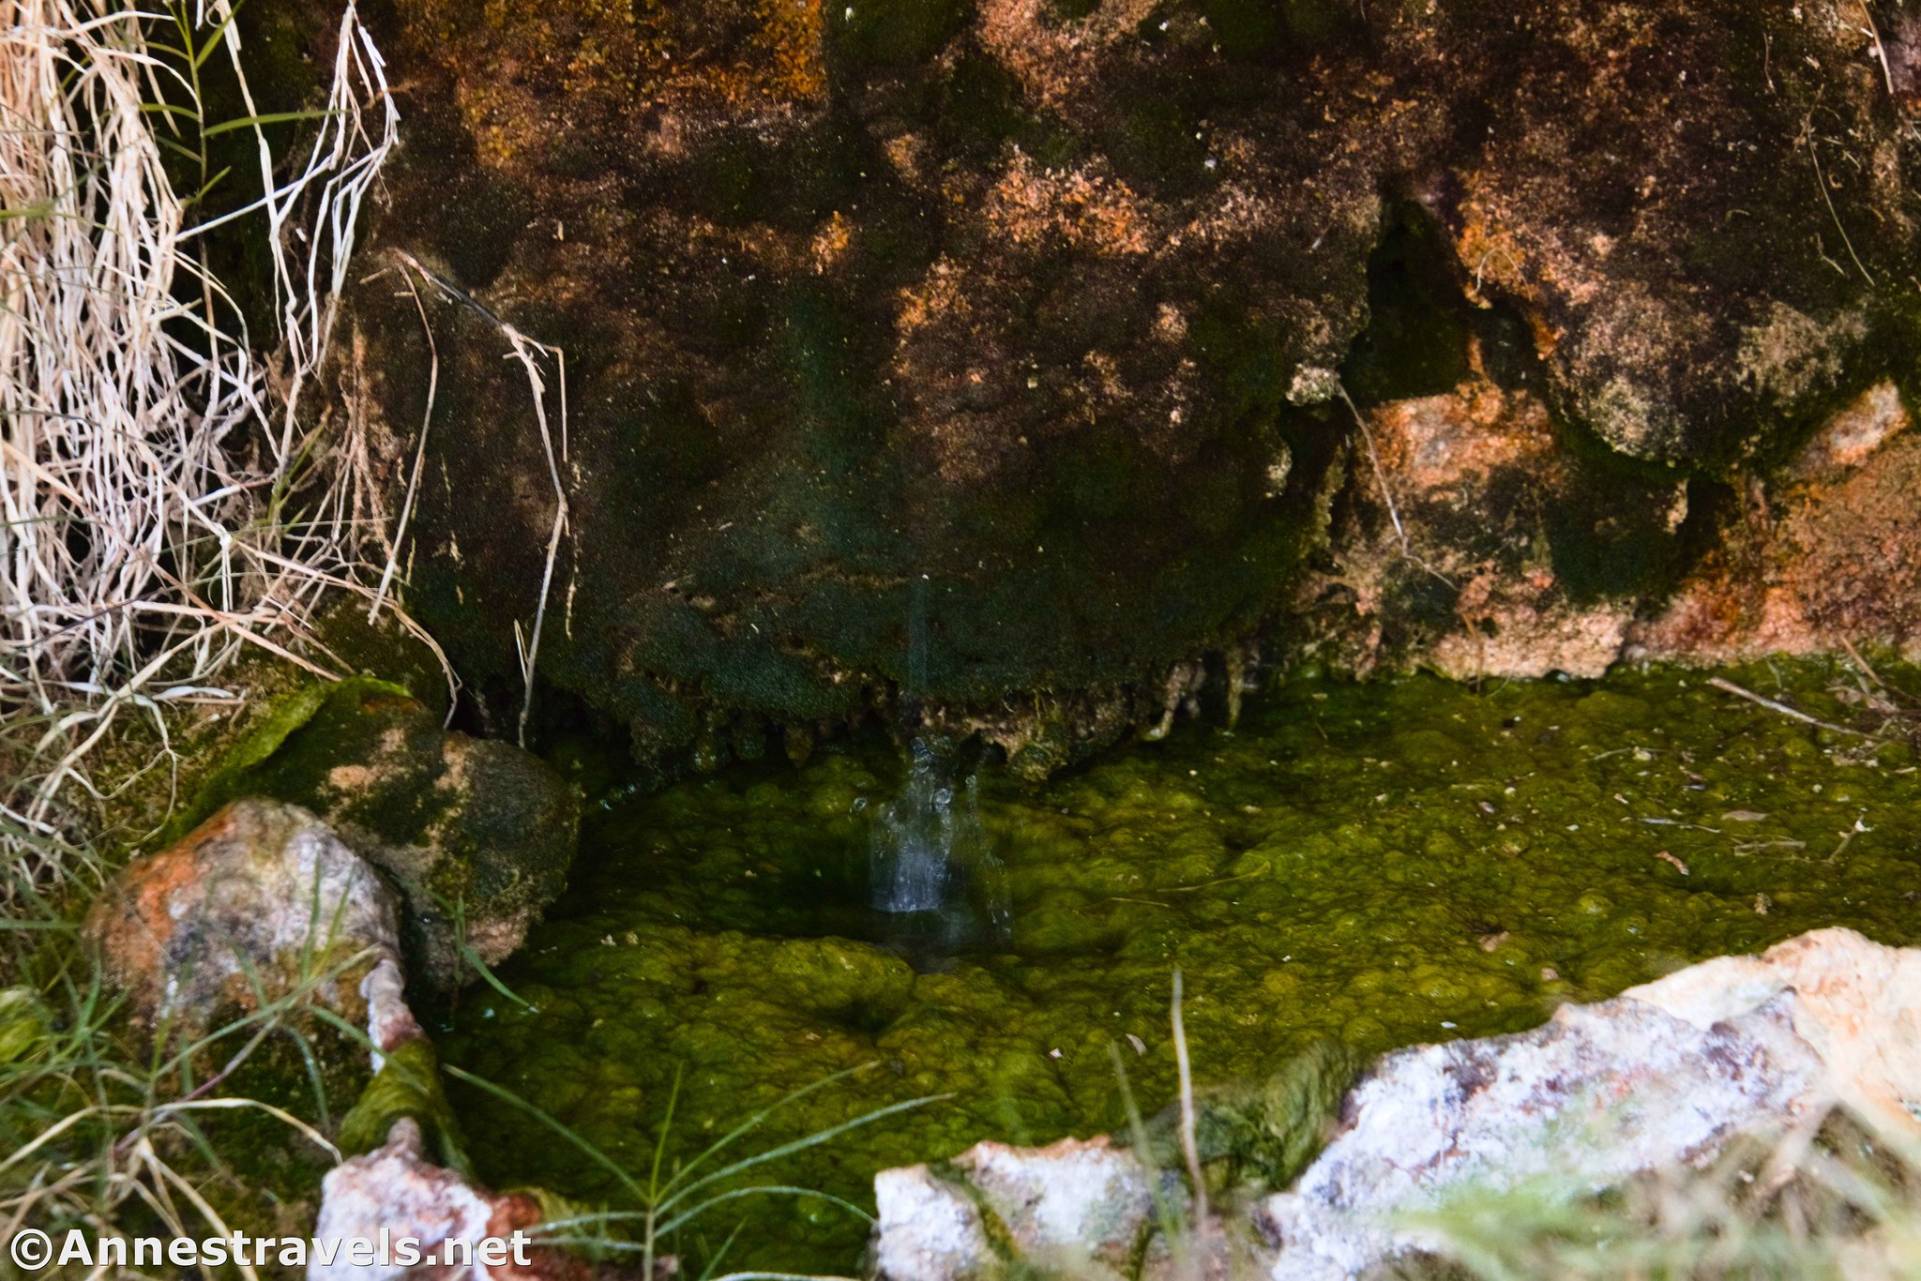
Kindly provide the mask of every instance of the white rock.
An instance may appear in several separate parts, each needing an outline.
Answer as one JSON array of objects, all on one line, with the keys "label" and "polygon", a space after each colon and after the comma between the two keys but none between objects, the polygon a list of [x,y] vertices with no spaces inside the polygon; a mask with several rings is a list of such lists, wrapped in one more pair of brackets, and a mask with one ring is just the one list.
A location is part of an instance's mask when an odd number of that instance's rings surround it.
[{"label": "white rock", "polygon": [[1121,1274],[1154,1210],[1152,1182],[1149,1173],[1132,1152],[1112,1148],[1105,1137],[1087,1141],[1065,1139],[1038,1150],[983,1141],[952,1162],[1004,1226],[1026,1262],[1090,1279]]},{"label": "white rock", "polygon": [[875,1267],[882,1281],[962,1281],[974,1277],[995,1257],[978,1209],[965,1191],[935,1176],[925,1164],[882,1171],[875,1178],[876,1209]]},{"label": "white rock", "polygon": [[373,1071],[378,1072],[385,1064],[385,1052],[424,1035],[405,998],[405,976],[397,960],[389,955],[382,957],[361,982],[359,992],[366,1002],[369,1039],[372,1043],[371,1058]]},{"label": "white rock", "polygon": [[[1592,1006],[1562,1008],[1540,1028],[1510,1036],[1412,1048],[1383,1057],[1344,1100],[1342,1128],[1292,1189],[1236,1210],[1212,1237],[1236,1268],[1208,1266],[1208,1275],[1238,1274],[1244,1243],[1258,1237],[1253,1263],[1275,1281],[1337,1281],[1433,1243],[1404,1219],[1465,1190],[1495,1191],[1540,1178],[1597,1190],[1645,1172],[1710,1161],[1737,1135],[1764,1135],[1838,1104],[1910,1134],[1921,1134],[1913,1108],[1921,1099],[1921,950],[1885,948],[1847,929],[1807,933],[1756,956],[1710,960]],[[979,1281],[1007,1270],[990,1242],[1011,1245],[1024,1263],[1099,1278],[1124,1269],[1153,1222],[1154,1174],[1104,1141],[1064,1141],[1039,1150],[980,1143],[938,1174],[921,1165],[878,1175],[877,1264],[884,1281]],[[986,1212],[1005,1233],[987,1231]]]},{"label": "white rock", "polygon": [[[322,1203],[314,1231],[315,1242],[339,1247],[331,1260],[312,1254],[307,1267],[307,1281],[390,1281],[409,1270],[392,1263],[370,1265],[350,1259],[346,1243],[410,1237],[418,1241],[424,1253],[458,1238],[474,1244],[488,1236],[495,1217],[494,1199],[475,1190],[454,1172],[429,1164],[424,1158],[422,1132],[410,1117],[395,1122],[386,1145],[335,1167],[322,1181]],[[447,1277],[486,1278],[488,1270],[475,1266]]]},{"label": "white rock", "polygon": [[[1087,1141],[1065,1139],[1037,1150],[984,1141],[954,1159],[946,1178],[923,1165],[886,1171],[876,1177],[877,1221],[876,1260],[879,1277],[892,1281],[967,1281],[996,1274],[1001,1266],[983,1219],[988,1214],[1025,1265],[1093,1281],[1124,1276],[1154,1212],[1154,1177],[1131,1152],[1113,1147],[1105,1137]],[[1167,1190],[1178,1201],[1184,1196],[1176,1184]]]},{"label": "white rock", "polygon": [[1564,1007],[1542,1028],[1511,1036],[1415,1048],[1387,1056],[1345,1101],[1346,1126],[1290,1191],[1270,1197],[1255,1211],[1256,1227],[1278,1251],[1268,1273],[1274,1281],[1333,1281],[1432,1242],[1395,1220],[1472,1186],[1494,1191],[1546,1176],[1596,1190],[1641,1172],[1707,1160],[1736,1134],[1764,1132],[1842,1101],[1912,1129],[1905,1100],[1921,1096],[1921,952],[1881,947],[1850,930],[1823,930],[1783,943],[1760,957],[1720,958],[1588,1007]]}]

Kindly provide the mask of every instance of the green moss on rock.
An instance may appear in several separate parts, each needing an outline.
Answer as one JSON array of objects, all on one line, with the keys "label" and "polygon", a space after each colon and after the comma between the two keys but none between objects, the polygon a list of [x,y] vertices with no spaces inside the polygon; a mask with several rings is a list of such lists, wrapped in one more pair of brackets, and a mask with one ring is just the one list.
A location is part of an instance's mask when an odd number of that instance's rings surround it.
[{"label": "green moss on rock", "polygon": [[574,853],[579,801],[572,789],[541,761],[513,746],[445,730],[424,706],[390,683],[365,678],[308,687],[289,694],[212,776],[189,814],[247,795],[264,795],[312,808],[398,886],[406,907],[410,975],[435,987],[454,987],[471,973],[468,951],[485,964],[497,963],[514,949],[542,908],[562,890]]},{"label": "green moss on rock", "polygon": [[[1218,1167],[1211,1175],[1226,1184],[1283,1189],[1316,1157],[1337,1121],[1342,1101],[1363,1061],[1339,1041],[1325,1040],[1310,1044],[1264,1080],[1218,1088],[1201,1093],[1194,1101],[1196,1147],[1203,1167]],[[1184,1162],[1179,1133],[1181,1110],[1178,1102],[1165,1109],[1147,1126],[1147,1159],[1159,1168],[1181,1168]]]},{"label": "green moss on rock", "polygon": [[416,1121],[440,1164],[464,1174],[470,1172],[457,1121],[448,1105],[441,1079],[438,1057],[430,1041],[420,1038],[407,1041],[386,1053],[382,1066],[340,1121],[337,1140],[342,1153],[351,1157],[384,1146],[393,1123],[406,1116]]},{"label": "green moss on rock", "polygon": [[877,3],[846,5],[830,12],[826,28],[829,48],[850,68],[888,67],[916,64],[932,56],[959,28],[970,12],[968,0],[881,0]]}]

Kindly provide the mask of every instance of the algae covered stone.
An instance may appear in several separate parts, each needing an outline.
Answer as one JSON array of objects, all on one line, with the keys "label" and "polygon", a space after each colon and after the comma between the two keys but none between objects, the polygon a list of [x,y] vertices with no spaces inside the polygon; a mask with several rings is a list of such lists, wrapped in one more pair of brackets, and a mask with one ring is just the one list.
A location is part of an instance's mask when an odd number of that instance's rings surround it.
[{"label": "algae covered stone", "polygon": [[405,1117],[413,1122],[432,1146],[440,1164],[462,1173],[468,1173],[457,1120],[446,1099],[435,1049],[423,1035],[408,1040],[390,1050],[372,1080],[340,1122],[338,1144],[344,1154],[357,1155],[373,1151],[386,1143],[394,1125]]},{"label": "algae covered stone", "polygon": [[[1342,1100],[1361,1065],[1361,1058],[1338,1040],[1317,1040],[1263,1080],[1204,1090],[1195,1100],[1195,1126],[1198,1155],[1205,1166],[1218,1167],[1224,1182],[1237,1185],[1255,1181],[1272,1188],[1285,1187],[1319,1152],[1338,1118]],[[1155,1164],[1172,1169],[1181,1163],[1178,1135],[1179,1105],[1171,1104],[1147,1127],[1148,1151]]]},{"label": "algae covered stone", "polygon": [[472,977],[472,960],[494,965],[518,947],[534,918],[563,888],[575,849],[579,809],[573,790],[545,763],[511,744],[449,731],[422,704],[385,683],[360,681],[338,685],[264,758],[218,776],[210,799],[245,791],[293,801],[323,814],[345,839],[395,883],[408,911],[405,936],[411,977],[445,989]]}]

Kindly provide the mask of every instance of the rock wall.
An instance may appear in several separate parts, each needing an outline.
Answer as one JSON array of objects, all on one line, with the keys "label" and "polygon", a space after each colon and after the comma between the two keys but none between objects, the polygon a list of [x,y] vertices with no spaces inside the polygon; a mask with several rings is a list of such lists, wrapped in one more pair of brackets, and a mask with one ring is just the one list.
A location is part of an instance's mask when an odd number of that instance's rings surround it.
[{"label": "rock wall", "polygon": [[[1799,548],[1878,536],[1835,522],[1755,536],[1740,519],[1822,419],[1869,388],[1896,401],[1914,389],[1916,88],[1921,25],[1898,6],[1818,0],[1528,0],[1520,4],[1223,0],[978,0],[469,3],[389,0],[377,16],[407,125],[372,235],[388,272],[360,288],[351,376],[399,486],[427,423],[412,603],[472,679],[478,707],[505,728],[521,703],[517,633],[531,635],[560,488],[568,506],[539,654],[544,714],[560,723],[591,707],[650,757],[755,755],[770,724],[805,729],[904,701],[1039,754],[1041,772],[1177,707],[1197,661],[1261,634],[1287,648],[1380,623],[1369,655],[1488,670],[1592,667],[1632,648],[1684,654],[1746,643],[1713,558],[1775,557],[1791,579]],[[568,423],[542,431],[501,323],[565,350]],[[1804,605],[1825,626],[1906,628],[1822,587]],[[1383,477],[1408,488],[1388,564],[1371,521]],[[1466,431],[1474,455],[1430,464],[1420,452]],[[1486,484],[1447,487],[1433,467],[1468,469]],[[1492,659],[1481,617],[1509,620]],[[1647,622],[1691,571],[1669,622]],[[1348,402],[1378,423],[1371,452]]]}]

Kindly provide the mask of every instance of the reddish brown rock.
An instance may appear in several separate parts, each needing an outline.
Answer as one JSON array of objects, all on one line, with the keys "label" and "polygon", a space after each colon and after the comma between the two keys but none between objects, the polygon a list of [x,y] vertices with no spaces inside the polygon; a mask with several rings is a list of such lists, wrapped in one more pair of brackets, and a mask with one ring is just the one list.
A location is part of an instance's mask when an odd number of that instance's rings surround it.
[{"label": "reddish brown rock", "polygon": [[[1331,567],[1304,587],[1304,629],[1325,637],[1320,648],[1348,667],[1428,665],[1450,676],[1598,675],[1623,658],[1709,663],[1873,646],[1921,655],[1921,436],[1895,384],[1879,382],[1827,419],[1784,464],[1745,474],[1737,498],[1696,513],[1698,494],[1716,497],[1727,487],[1608,474],[1561,446],[1541,401],[1476,379],[1448,395],[1390,403],[1369,415],[1369,432],[1350,453],[1347,496],[1331,530]],[[1673,570],[1613,590],[1583,591],[1570,579],[1594,557],[1669,558]]]},{"label": "reddish brown rock", "polygon": [[[1332,568],[1306,584],[1308,628],[1330,633],[1336,660],[1353,669],[1424,664],[1461,679],[1485,676],[1598,675],[1617,660],[1637,603],[1632,590],[1596,591],[1568,581],[1589,556],[1609,554],[1610,545],[1669,542],[1687,513],[1687,490],[1681,482],[1625,484],[1585,466],[1561,447],[1544,403],[1525,391],[1506,391],[1479,377],[1444,395],[1391,403],[1370,414],[1368,428],[1349,455],[1347,495],[1330,533]],[[1583,488],[1614,485],[1616,501],[1584,512]]]},{"label": "reddish brown rock", "polygon": [[1879,383],[1826,423],[1772,484],[1757,481],[1749,487],[1739,514],[1727,520],[1720,545],[1654,617],[1632,629],[1630,655],[1707,662],[1739,660],[1774,653],[1803,654],[1838,651],[1849,645],[1889,647],[1911,657],[1921,656],[1921,438],[1893,384]]},{"label": "reddish brown rock", "polygon": [[399,1018],[385,998],[398,999],[398,984],[373,977],[397,972],[397,900],[381,878],[311,813],[296,806],[249,798],[230,804],[172,847],[135,859],[103,893],[88,917],[87,932],[100,948],[108,974],[128,992],[135,1014],[150,1026],[164,1023],[181,1030],[204,1027],[227,1011],[256,1009],[258,992],[273,1000],[299,992],[359,1025],[391,1025]]},{"label": "reddish brown rock", "polygon": [[1767,423],[1804,421],[1848,386],[1848,371],[1865,349],[1877,304],[1872,292],[1905,257],[1915,226],[1902,196],[1902,149],[1879,132],[1889,106],[1873,33],[1841,6],[1728,3],[1694,7],[1584,0],[1523,18],[1534,36],[1472,161],[1425,197],[1449,231],[1473,296],[1518,303],[1535,336],[1557,408],[1619,451],[1640,458],[1686,462],[1738,460],[1765,444]]},{"label": "reddish brown rock", "polygon": [[[953,725],[999,717],[1004,706],[1081,703],[1134,726],[1158,722],[1170,673],[1268,632],[1288,647],[1319,636],[1290,610],[1334,515],[1378,501],[1340,383],[1384,343],[1397,291],[1381,270],[1400,236],[1446,306],[1514,330],[1527,358],[1488,372],[1530,458],[1440,461],[1484,477],[1484,536],[1421,524],[1422,465],[1409,474],[1408,538],[1441,574],[1367,570],[1337,531],[1348,616],[1381,628],[1363,654],[1424,653],[1451,671],[1594,670],[1624,639],[1617,622],[1671,591],[1714,532],[1703,498],[1784,455],[1815,421],[1879,378],[1907,376],[1915,236],[1912,21],[1884,23],[1884,47],[1842,6],[1774,0],[1528,0],[1514,5],[975,0],[815,5],[729,0],[638,7],[592,0],[524,6],[398,0],[380,32],[406,123],[368,239],[415,276],[427,314],[386,274],[349,300],[366,342],[356,384],[391,447],[372,463],[404,478],[435,387],[408,602],[448,647],[485,722],[511,729],[562,489],[567,507],[540,644],[536,726],[570,727],[583,706],[653,761],[762,753],[769,724],[817,729],[909,705]],[[1444,395],[1469,372],[1447,329],[1456,316],[1383,357],[1376,385],[1344,388],[1365,408]],[[557,430],[559,365],[547,368],[546,430],[501,324],[566,350],[568,426]],[[1063,762],[1114,733],[1010,731]],[[1853,594],[1817,603],[1836,619],[1869,606]],[[1435,490],[1434,520],[1471,509]]]}]

